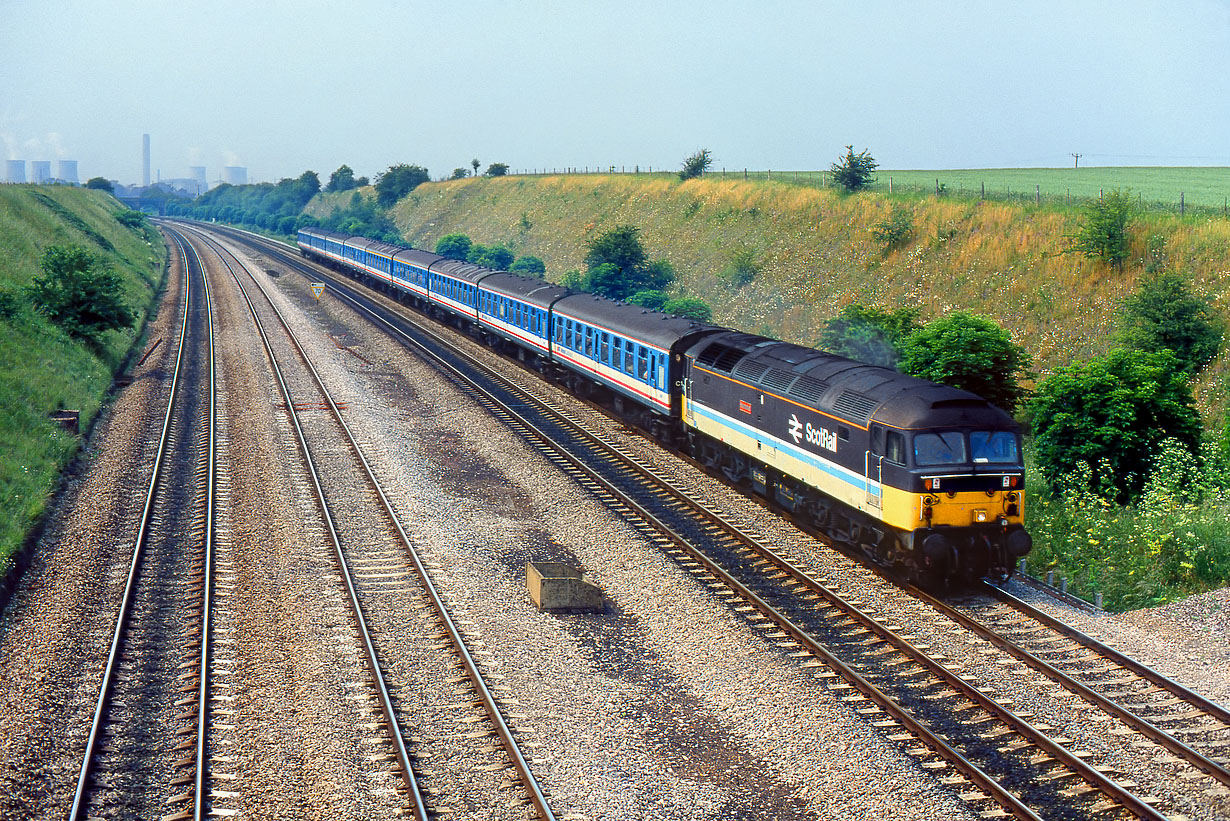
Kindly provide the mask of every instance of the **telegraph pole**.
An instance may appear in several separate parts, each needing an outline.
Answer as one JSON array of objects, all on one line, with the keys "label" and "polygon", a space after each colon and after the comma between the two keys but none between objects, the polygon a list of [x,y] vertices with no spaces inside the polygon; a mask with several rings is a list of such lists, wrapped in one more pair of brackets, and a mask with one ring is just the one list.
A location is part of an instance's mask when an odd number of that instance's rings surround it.
[{"label": "telegraph pole", "polygon": [[1074,159],[1074,169],[1079,167],[1079,160],[1082,155],[1079,153],[1072,153],[1070,154]]}]

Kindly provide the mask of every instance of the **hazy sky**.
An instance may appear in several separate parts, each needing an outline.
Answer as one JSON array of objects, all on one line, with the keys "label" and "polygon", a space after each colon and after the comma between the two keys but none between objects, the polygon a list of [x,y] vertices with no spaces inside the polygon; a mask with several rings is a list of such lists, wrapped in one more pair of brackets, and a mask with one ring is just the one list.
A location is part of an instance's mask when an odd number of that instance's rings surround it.
[{"label": "hazy sky", "polygon": [[476,158],[517,168],[610,165],[675,167],[699,146],[711,148],[718,168],[799,169],[826,168],[849,144],[868,149],[884,168],[1067,166],[1078,151],[1083,165],[1230,165],[1230,0],[1007,2],[829,2],[621,0],[617,2],[302,0],[6,0],[0,7],[0,133],[8,159],[77,159],[82,180],[97,175],[139,183],[142,133],[151,134],[153,174],[187,177],[189,165],[205,165],[211,181],[225,164],[248,166],[250,180],[274,180],[313,169],[324,179],[343,162],[370,176],[397,162],[424,164],[436,178]]}]

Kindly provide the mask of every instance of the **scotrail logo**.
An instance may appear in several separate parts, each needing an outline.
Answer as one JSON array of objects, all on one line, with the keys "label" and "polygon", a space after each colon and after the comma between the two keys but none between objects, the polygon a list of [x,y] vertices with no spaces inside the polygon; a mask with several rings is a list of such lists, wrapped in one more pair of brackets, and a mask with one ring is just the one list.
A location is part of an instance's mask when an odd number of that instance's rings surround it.
[{"label": "scotrail logo", "polygon": [[801,441],[802,435],[803,424],[798,420],[797,415],[793,414],[788,422],[789,432],[791,436],[797,444]]}]

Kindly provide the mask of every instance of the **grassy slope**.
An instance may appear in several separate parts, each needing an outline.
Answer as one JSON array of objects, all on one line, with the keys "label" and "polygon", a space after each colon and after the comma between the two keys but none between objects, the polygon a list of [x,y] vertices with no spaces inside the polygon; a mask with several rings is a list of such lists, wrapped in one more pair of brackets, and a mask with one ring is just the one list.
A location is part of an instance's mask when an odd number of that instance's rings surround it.
[{"label": "grassy slope", "polygon": [[[543,257],[553,280],[569,269],[582,267],[586,240],[621,223],[638,226],[650,257],[665,257],[675,265],[686,290],[712,303],[717,322],[806,344],[816,343],[822,323],[851,301],[888,306],[920,305],[926,320],[958,307],[985,314],[1005,326],[1030,353],[1040,375],[1108,348],[1118,303],[1134,289],[1143,271],[1138,261],[1117,272],[1100,263],[1062,252],[1082,218],[1077,208],[1024,206],[951,197],[888,196],[877,192],[848,197],[830,189],[713,176],[684,183],[664,177],[589,175],[472,179],[423,185],[395,208],[395,220],[411,245],[430,249],[441,235],[460,230],[484,245],[502,241],[518,252]],[[1147,235],[1165,235],[1172,268],[1190,275],[1197,290],[1211,296],[1220,312],[1230,317],[1230,221],[1148,215],[1133,223],[1133,259],[1142,258]],[[870,229],[895,207],[910,210],[917,238],[905,248],[884,256]],[[1201,407],[1214,420],[1226,410],[1230,353],[1223,353],[1196,384]],[[736,291],[717,276],[741,248],[752,248],[764,267],[754,282]]]},{"label": "grassy slope", "polygon": [[[30,309],[23,299],[16,317],[0,320],[0,570],[42,511],[60,470],[75,451],[78,442],[48,421],[48,413],[61,408],[80,409],[83,429],[97,415],[115,370],[134,341],[137,330],[108,334],[105,348],[99,355],[82,346]],[[143,237],[115,222],[111,215],[125,207],[103,192],[68,187],[0,185],[0,290],[17,295],[38,274],[40,253],[51,244],[76,244],[108,259],[124,281],[127,302],[137,308],[139,329],[160,281],[164,249],[155,232]]]}]

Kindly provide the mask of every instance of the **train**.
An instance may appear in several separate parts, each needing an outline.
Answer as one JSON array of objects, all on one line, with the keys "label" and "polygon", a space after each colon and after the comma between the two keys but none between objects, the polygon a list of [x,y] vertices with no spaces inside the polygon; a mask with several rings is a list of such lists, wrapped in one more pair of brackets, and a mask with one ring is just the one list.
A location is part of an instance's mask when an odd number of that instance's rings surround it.
[{"label": "train", "polygon": [[975,394],[804,346],[642,308],[515,273],[493,270],[421,250],[317,228],[302,228],[296,241],[301,254],[385,290],[422,312],[455,325],[587,399],[600,402],[615,415],[786,510],[799,523],[858,550],[877,563],[929,588],[962,589],[984,578],[1005,581],[1033,545],[1024,523],[1024,470],[1020,428],[1011,415]]}]

